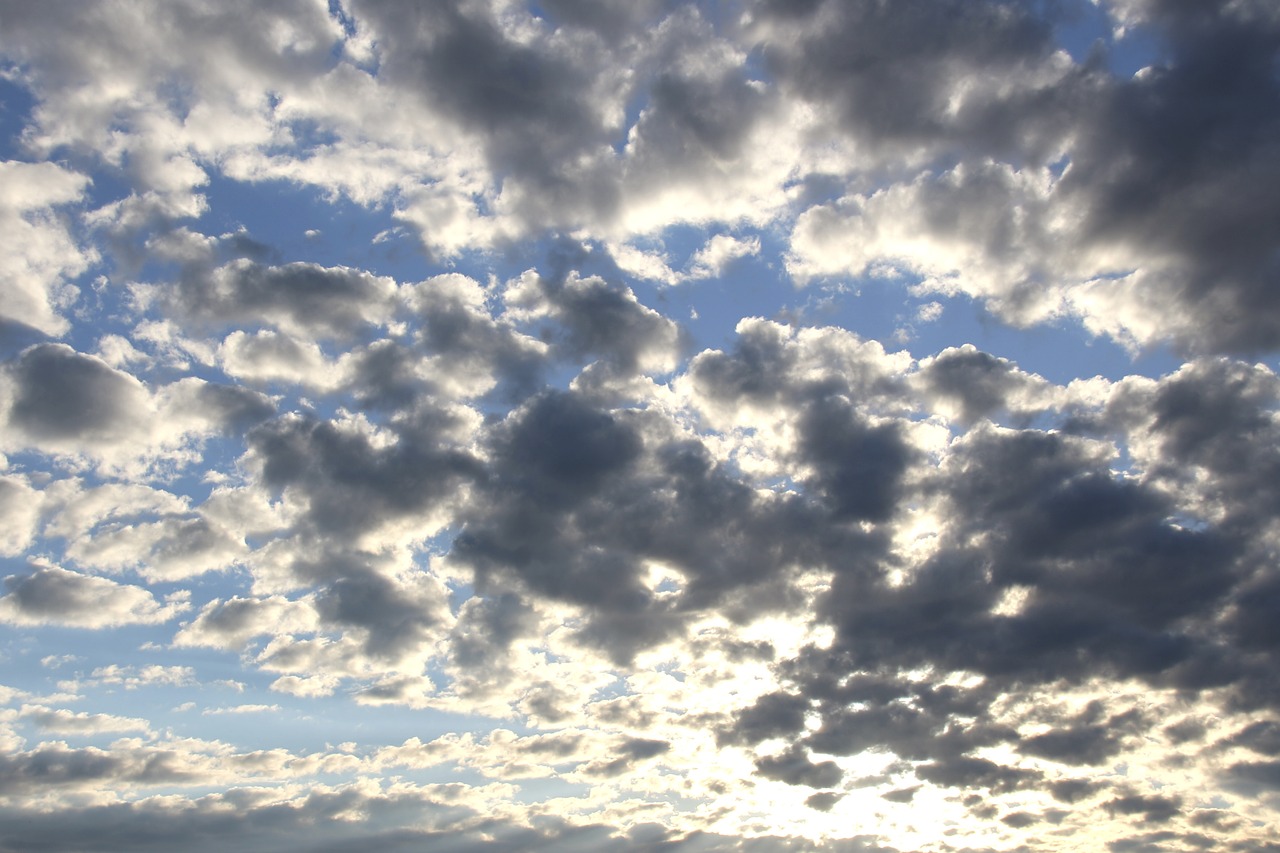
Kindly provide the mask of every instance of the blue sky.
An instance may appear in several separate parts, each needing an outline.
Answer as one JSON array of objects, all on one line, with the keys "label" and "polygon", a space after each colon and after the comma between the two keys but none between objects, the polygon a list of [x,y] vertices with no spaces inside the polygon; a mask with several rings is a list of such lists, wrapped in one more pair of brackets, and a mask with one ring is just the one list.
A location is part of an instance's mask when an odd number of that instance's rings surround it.
[{"label": "blue sky", "polygon": [[0,851],[289,850],[998,851],[1272,849],[1280,846],[1280,684],[1276,683],[1280,305],[1280,13],[1266,0],[1189,4],[1165,0],[737,0],[549,0],[182,2],[0,4]]}]

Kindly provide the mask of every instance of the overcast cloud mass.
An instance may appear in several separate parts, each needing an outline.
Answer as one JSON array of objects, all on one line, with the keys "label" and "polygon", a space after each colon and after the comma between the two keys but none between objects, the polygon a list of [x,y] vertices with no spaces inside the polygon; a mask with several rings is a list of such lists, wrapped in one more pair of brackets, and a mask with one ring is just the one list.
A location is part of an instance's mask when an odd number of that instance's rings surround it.
[{"label": "overcast cloud mass", "polygon": [[96,851],[829,851],[833,853],[1280,850],[1280,5],[1271,0],[345,0],[0,3],[0,853]]}]

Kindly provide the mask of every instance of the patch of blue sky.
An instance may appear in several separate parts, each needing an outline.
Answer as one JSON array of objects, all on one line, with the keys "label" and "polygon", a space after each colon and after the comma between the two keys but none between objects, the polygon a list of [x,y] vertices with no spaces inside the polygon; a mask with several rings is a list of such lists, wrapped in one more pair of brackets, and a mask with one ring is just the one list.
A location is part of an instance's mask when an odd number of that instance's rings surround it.
[{"label": "patch of blue sky", "polygon": [[[26,626],[21,633],[7,631],[2,652],[5,664],[5,673],[0,683],[35,693],[63,692],[63,685],[94,679],[93,671],[108,667],[145,667],[155,665],[170,666],[172,662],[156,650],[159,645],[168,643],[173,633],[171,624],[118,626],[108,630],[54,626]],[[122,684],[94,688],[97,694],[143,695]],[[94,707],[95,712],[128,713],[127,705],[112,706],[108,702],[108,707]],[[69,657],[57,660],[58,653],[70,653]],[[182,666],[192,665],[185,658]],[[56,661],[45,663],[52,655]]]},{"label": "patch of blue sky", "polygon": [[451,583],[449,586],[450,593],[449,598],[449,604],[451,612],[456,616],[465,602],[471,599],[475,596],[475,591],[473,586],[468,583]]},{"label": "patch of blue sky", "polygon": [[228,178],[214,171],[203,191],[209,203],[209,211],[198,223],[202,231],[214,236],[240,232],[269,250],[272,263],[309,262],[327,266],[348,266],[379,275],[389,275],[400,281],[418,281],[431,274],[431,266],[415,242],[408,235],[379,239],[379,235],[396,235],[401,227],[389,203],[363,206],[342,196],[330,197],[324,190],[279,179],[250,182]]},{"label": "patch of blue sky", "polygon": [[659,665],[655,668],[657,672],[663,673],[682,683],[685,681],[686,675],[680,668],[680,661],[673,660]]},{"label": "patch of blue sky", "polygon": [[605,277],[623,280],[632,288],[640,302],[679,322],[690,334],[694,352],[733,345],[736,325],[745,317],[790,319],[811,296],[794,286],[776,261],[784,248],[782,239],[770,231],[733,229],[719,225],[685,225],[667,228],[660,237],[640,242],[640,247],[647,251],[662,251],[673,271],[687,271],[697,252],[715,235],[726,234],[746,241],[759,240],[761,248],[758,254],[734,259],[717,277],[691,278],[674,285],[638,278],[620,270],[603,248],[593,253],[582,266]]},{"label": "patch of blue sky", "polygon": [[994,316],[979,303],[966,296],[947,297],[929,296],[905,305],[918,310],[920,306],[935,301],[942,306],[942,315],[934,322],[923,322],[909,314],[904,318],[911,334],[900,346],[917,358],[936,354],[945,348],[970,343],[980,350],[1009,360],[1025,371],[1037,374],[1057,384],[1066,384],[1074,379],[1100,376],[1114,381],[1133,374],[1158,377],[1177,369],[1183,362],[1165,345],[1133,353],[1108,337],[1092,336],[1077,319],[1064,318],[1019,329]]},{"label": "patch of blue sky", "polygon": [[1094,0],[1078,0],[1065,6],[1057,4],[1061,10],[1055,26],[1055,36],[1059,44],[1079,63],[1087,62],[1099,49],[1108,69],[1119,78],[1127,78],[1142,68],[1165,61],[1167,48],[1160,35],[1148,26],[1121,27],[1108,8],[1110,2]]},{"label": "patch of blue sky", "polygon": [[[546,802],[555,798],[581,798],[589,794],[593,786],[589,784],[570,782],[558,777],[536,777],[519,780],[518,787],[513,799],[518,802],[530,804]],[[558,765],[564,769],[571,769],[570,765]]]},{"label": "patch of blue sky", "polygon": [[0,160],[29,160],[28,153],[21,141],[21,135],[29,123],[32,112],[36,105],[35,97],[27,87],[13,80],[20,73],[15,66],[0,67]]},{"label": "patch of blue sky", "polygon": [[[79,681],[82,700],[72,703],[76,711],[149,719],[156,730],[168,730],[177,736],[222,740],[243,751],[280,748],[303,754],[323,750],[326,744],[353,742],[369,747],[399,744],[415,736],[425,742],[450,733],[483,735],[499,725],[523,735],[533,731],[515,722],[435,709],[425,710],[400,706],[358,705],[353,694],[359,689],[346,682],[330,697],[320,699],[295,697],[269,688],[278,675],[247,669],[235,654],[203,648],[183,649],[182,664],[191,674],[175,683],[103,683],[102,668],[116,666],[121,679],[138,678],[147,666],[172,666],[169,656],[138,644],[111,643],[109,648],[86,642],[87,632],[76,635],[62,628],[59,635],[37,630],[29,652],[21,656],[30,665],[2,683],[39,695],[54,694]],[[48,648],[73,648],[77,658],[53,669],[38,662],[39,652]]]},{"label": "patch of blue sky", "polygon": [[607,684],[597,689],[588,702],[592,703],[618,698],[632,694],[625,677],[617,672],[611,673],[613,680]]},{"label": "patch of blue sky", "polygon": [[[274,732],[275,738],[263,737],[262,743],[271,743],[284,737],[286,749],[317,749],[328,743],[354,742],[365,747],[401,744],[412,737],[426,743],[447,734],[483,736],[500,726],[520,735],[532,734],[532,730],[512,719],[496,719],[473,713],[460,714],[437,708],[416,709],[401,705],[357,705],[351,697],[343,693],[318,702],[297,700],[298,716]],[[294,700],[276,692],[273,701],[292,708]],[[204,717],[201,722],[206,724],[211,717]]]},{"label": "patch of blue sky", "polygon": [[[1133,354],[1110,338],[1092,336],[1072,317],[1019,329],[997,318],[968,296],[912,295],[909,280],[833,277],[801,287],[794,285],[777,260],[785,254],[785,240],[769,229],[743,233],[739,237],[760,239],[760,253],[735,260],[722,276],[671,286],[637,279],[630,282],[641,301],[680,321],[692,335],[696,349],[732,347],[736,336],[734,330],[741,318],[757,316],[805,327],[838,326],[880,343],[890,352],[905,350],[918,359],[935,354],[948,347],[969,343],[1059,384],[1096,375],[1115,380],[1134,373],[1155,377],[1176,369],[1182,361],[1165,345]],[[718,229],[680,226],[664,231],[661,243],[673,268],[681,269]],[[624,275],[600,252],[583,266],[597,264],[617,275]],[[931,321],[919,317],[921,308],[934,302],[941,306],[941,316]]]}]

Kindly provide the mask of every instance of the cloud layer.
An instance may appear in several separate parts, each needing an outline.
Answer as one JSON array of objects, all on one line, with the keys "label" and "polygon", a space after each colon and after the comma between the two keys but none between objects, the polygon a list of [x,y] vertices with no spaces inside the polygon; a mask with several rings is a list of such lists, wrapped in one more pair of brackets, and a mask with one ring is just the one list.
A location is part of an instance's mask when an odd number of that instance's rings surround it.
[{"label": "cloud layer", "polygon": [[[1280,847],[1277,514],[1280,510],[1280,269],[1280,15],[1270,2],[745,1],[733,2],[180,3],[0,3],[0,287],[0,652],[11,666],[0,692],[0,850],[157,849],[283,849],[912,851],[1265,850]],[[1105,377],[1082,367],[1090,350],[1114,353]]]}]

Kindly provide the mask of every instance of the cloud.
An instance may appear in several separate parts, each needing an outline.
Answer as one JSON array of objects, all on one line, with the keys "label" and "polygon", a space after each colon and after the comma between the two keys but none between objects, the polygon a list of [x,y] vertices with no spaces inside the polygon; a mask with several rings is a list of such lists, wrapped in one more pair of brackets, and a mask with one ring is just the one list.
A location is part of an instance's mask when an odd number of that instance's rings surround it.
[{"label": "cloud", "polygon": [[278,595],[258,598],[234,597],[225,601],[216,599],[205,605],[195,620],[185,624],[173,639],[178,646],[207,646],[232,650],[241,648],[253,638],[281,633],[300,633],[313,631],[318,627],[317,614],[310,600],[291,600]]},{"label": "cloud", "polygon": [[[0,39],[8,139],[0,195],[0,273],[9,283],[0,351],[0,556],[11,560],[0,616],[15,632],[0,724],[5,766],[0,849],[77,850],[109,838],[123,849],[416,849],[859,850],[1252,849],[1272,842],[1280,681],[1275,677],[1280,384],[1275,373],[1277,12],[1267,3],[748,0],[742,3],[474,0],[445,4],[297,1],[269,7],[179,0],[156,10],[138,3],[14,5]],[[67,641],[64,628],[94,629],[92,644]],[[919,325],[927,347],[894,351]]]},{"label": "cloud", "polygon": [[91,629],[100,629],[133,624],[155,624],[170,621],[189,606],[180,598],[162,604],[145,588],[117,583],[108,579],[84,575],[51,565],[35,565],[31,574],[23,576],[11,575],[5,579],[6,594],[0,598],[0,620],[19,626],[50,625]]},{"label": "cloud", "polygon": [[0,555],[15,556],[23,553],[32,541],[40,516],[40,494],[22,477],[0,476]]},{"label": "cloud", "polygon": [[66,332],[70,325],[61,312],[76,301],[77,289],[69,283],[99,259],[97,253],[79,243],[72,234],[70,221],[56,213],[55,208],[80,201],[89,182],[88,177],[51,163],[6,162],[0,162],[0,182],[6,187],[0,198],[0,279],[4,283],[7,296],[0,316],[9,321],[24,324],[46,334],[58,335]]},{"label": "cloud", "polygon": [[112,664],[96,668],[91,673],[90,680],[96,684],[121,685],[128,690],[148,686],[162,685],[183,686],[192,684],[194,680],[194,668],[187,666],[169,666],[158,664],[151,664],[138,667]]},{"label": "cloud", "polygon": [[761,776],[793,785],[803,785],[814,788],[824,788],[835,787],[841,781],[843,774],[838,765],[832,761],[814,762],[801,750],[794,747],[779,756],[768,756],[757,759],[754,764]]},{"label": "cloud", "polygon": [[135,287],[136,298],[146,307],[155,305],[169,315],[175,315],[194,323],[214,326],[267,323],[284,332],[300,335],[347,338],[388,321],[394,306],[395,284],[391,279],[348,268],[329,268],[302,262],[270,267],[241,257],[209,270],[202,246],[198,256],[190,261],[188,269],[175,288],[156,285]]},{"label": "cloud", "polygon": [[121,444],[143,429],[149,402],[145,388],[132,376],[113,369],[94,357],[80,354],[63,344],[42,344],[25,351],[19,359],[6,365],[6,377],[12,390],[6,413],[7,424],[26,439],[55,447],[67,447]]},{"label": "cloud", "polygon": [[[184,808],[158,801],[94,806],[69,810],[56,820],[50,814],[9,809],[0,819],[14,851],[37,839],[51,851],[73,851],[99,838],[102,825],[115,826],[121,843],[137,849],[156,848],[182,838],[192,851],[217,850],[230,839],[239,838],[262,849],[289,849],[314,853],[326,853],[352,844],[371,845],[387,851],[410,851],[426,846],[463,853],[483,853],[510,849],[584,851],[600,849],[600,845],[626,845],[628,849],[664,849],[697,853],[726,853],[743,848],[740,838],[706,832],[675,833],[657,828],[651,839],[629,838],[602,824],[576,826],[556,817],[530,825],[493,817],[476,822],[477,815],[497,804],[511,787],[497,784],[473,799],[460,799],[455,790],[443,785],[375,792],[358,786],[317,788],[311,794],[286,797],[264,796],[247,791],[216,795]],[[865,838],[816,845],[810,848],[821,853],[893,853]],[[756,853],[778,853],[796,849],[794,839],[765,835],[752,840],[748,848]],[[352,822],[351,815],[368,814],[368,822]]]},{"label": "cloud", "polygon": [[[1256,108],[1280,96],[1268,65],[1280,33],[1275,21],[1243,8],[1218,8],[1193,21],[1172,7],[1151,7],[1148,22],[1167,39],[1170,61],[1125,80],[1062,65],[1062,54],[1051,54],[1047,23],[998,4],[970,4],[930,40],[872,4],[825,4],[796,23],[771,12],[761,16],[782,83],[832,106],[855,142],[917,146],[916,164],[944,163],[905,182],[808,208],[796,222],[788,267],[797,278],[888,271],[909,272],[922,292],[965,293],[982,299],[999,315],[1020,326],[1074,313],[1092,331],[1141,348],[1169,340],[1190,351],[1247,352],[1276,345],[1275,314],[1262,283],[1273,277],[1274,241],[1242,223],[1268,219],[1271,194],[1249,175],[1273,175],[1273,111]],[[902,49],[930,53],[913,64],[883,46],[908,37]],[[833,49],[845,28],[856,35],[849,54]],[[979,75],[1025,81],[991,88]],[[981,36],[964,37],[965,28],[984,22]],[[1212,78],[1197,69],[1217,68]]]},{"label": "cloud", "polygon": [[674,368],[683,343],[679,325],[639,302],[631,288],[596,277],[583,277],[573,272],[563,281],[545,278],[532,270],[508,284],[505,296],[508,317],[517,322],[551,320],[562,336],[560,343],[564,354],[576,361],[585,358],[599,358],[607,367],[626,373],[666,373]]},{"label": "cloud", "polygon": [[1071,73],[1070,63],[1054,49],[1052,22],[1034,14],[1030,8],[991,2],[948,2],[938,10],[916,2],[891,7],[874,2],[812,2],[789,8],[779,2],[752,3],[749,34],[763,47],[766,61],[782,88],[820,108],[837,131],[848,134],[860,152],[890,161],[927,162],[935,156],[963,156],[971,151],[995,154],[1048,154],[1055,142],[1055,86]]},{"label": "cloud", "polygon": [[954,410],[957,416],[968,423],[984,416],[998,416],[1001,412],[1018,413],[1031,413],[1051,403],[1047,382],[1037,376],[1027,374],[1008,361],[978,350],[970,344],[957,348],[948,348],[937,355],[920,360],[920,370],[915,380],[924,384],[924,392],[932,408],[938,411]]},{"label": "cloud", "polygon": [[55,734],[70,735],[91,735],[110,732],[129,732],[134,731],[149,732],[151,727],[147,720],[139,718],[129,718],[106,714],[95,714],[69,711],[64,709],[55,709],[40,705],[24,705],[20,711],[21,718],[32,723],[42,730]]},{"label": "cloud", "polygon": [[371,536],[403,524],[419,538],[433,534],[445,521],[444,509],[456,498],[457,487],[472,476],[477,462],[462,446],[474,425],[465,410],[433,411],[418,424],[405,424],[394,433],[378,429],[368,421],[356,418],[336,423],[298,415],[287,416],[261,425],[249,434],[250,461],[258,467],[263,484],[275,493],[287,492],[297,496],[313,531],[359,543],[360,536]]},{"label": "cloud", "polygon": [[95,461],[101,469],[122,469],[147,465],[162,459],[181,460],[189,445],[223,432],[238,432],[270,415],[275,409],[264,396],[238,387],[219,386],[191,376],[152,390],[130,373],[112,368],[99,358],[79,352],[64,344],[42,343],[29,348],[0,367],[0,446],[9,449],[33,448],[49,454]]},{"label": "cloud", "polygon": [[204,709],[201,713],[204,715],[234,715],[278,712],[281,706],[274,704],[270,705],[262,704],[244,704],[234,706]]},{"label": "cloud", "polygon": [[735,260],[760,254],[761,244],[758,236],[744,239],[717,233],[703,247],[696,252],[690,260],[690,270],[693,278],[719,278]]}]

